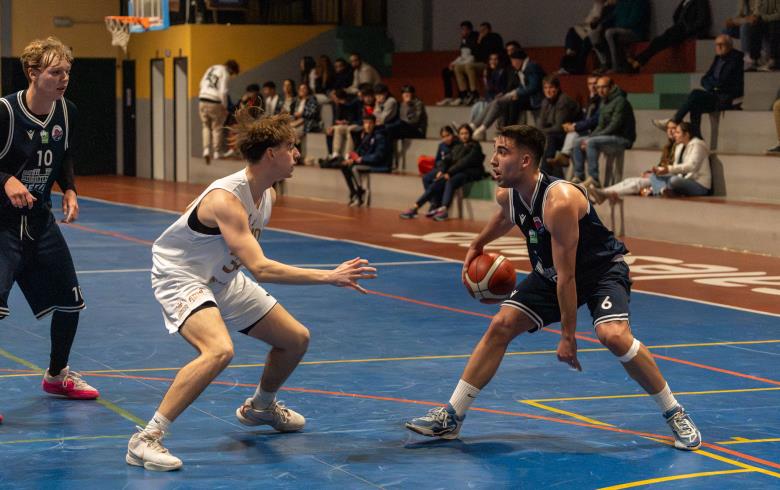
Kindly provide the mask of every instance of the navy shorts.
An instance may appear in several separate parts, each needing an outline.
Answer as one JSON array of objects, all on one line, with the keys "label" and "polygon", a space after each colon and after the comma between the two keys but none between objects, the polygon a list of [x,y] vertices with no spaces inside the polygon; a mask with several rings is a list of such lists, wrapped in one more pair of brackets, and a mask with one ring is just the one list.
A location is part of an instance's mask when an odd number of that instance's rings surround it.
[{"label": "navy shorts", "polygon": [[[621,261],[614,263],[591,281],[577,283],[578,307],[587,304],[592,316],[594,327],[601,323],[612,321],[629,321],[630,283],[628,265]],[[510,297],[501,305],[521,310],[534,322],[535,327],[528,332],[534,332],[544,326],[560,321],[560,312],[556,288],[556,284],[544,278],[536,272],[532,272],[520,282]]]},{"label": "navy shorts", "polygon": [[[70,252],[52,213],[48,211],[34,215],[28,216],[25,227],[21,216],[15,214],[2,216],[0,220],[0,320],[10,313],[7,302],[13,283],[18,283],[20,288],[36,318],[41,318],[54,311],[75,312],[85,308],[85,304],[81,292]],[[0,211],[7,214],[6,208]]]}]

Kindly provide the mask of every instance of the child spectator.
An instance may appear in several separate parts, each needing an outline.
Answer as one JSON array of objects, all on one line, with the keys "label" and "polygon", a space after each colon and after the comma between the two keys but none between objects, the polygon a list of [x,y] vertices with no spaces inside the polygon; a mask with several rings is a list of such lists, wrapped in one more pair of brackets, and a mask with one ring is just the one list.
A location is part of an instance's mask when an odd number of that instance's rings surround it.
[{"label": "child spectator", "polygon": [[341,169],[350,192],[349,206],[362,206],[366,191],[359,185],[358,170],[375,170],[384,171],[389,170],[390,162],[390,153],[384,132],[376,130],[376,118],[371,114],[363,116],[363,130],[360,136],[360,141],[355,151],[350,153],[342,163]]}]

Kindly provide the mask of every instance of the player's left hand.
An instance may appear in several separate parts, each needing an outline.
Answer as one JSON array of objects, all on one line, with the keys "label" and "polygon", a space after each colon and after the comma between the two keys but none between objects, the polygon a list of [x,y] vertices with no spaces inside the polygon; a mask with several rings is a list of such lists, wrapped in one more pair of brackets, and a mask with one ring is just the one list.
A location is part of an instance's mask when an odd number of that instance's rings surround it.
[{"label": "player's left hand", "polygon": [[567,364],[578,371],[582,371],[582,368],[577,358],[577,347],[576,338],[572,337],[566,337],[562,336],[557,349],[557,357],[559,361]]},{"label": "player's left hand", "polygon": [[72,190],[66,190],[63,196],[62,203],[62,208],[64,216],[63,221],[65,223],[70,223],[74,221],[78,218],[79,212],[79,208],[76,193]]},{"label": "player's left hand", "polygon": [[348,287],[364,294],[368,294],[366,290],[358,284],[358,280],[377,278],[376,268],[369,266],[368,260],[358,257],[351,260],[344,262],[331,272],[327,280],[331,284],[340,287]]}]

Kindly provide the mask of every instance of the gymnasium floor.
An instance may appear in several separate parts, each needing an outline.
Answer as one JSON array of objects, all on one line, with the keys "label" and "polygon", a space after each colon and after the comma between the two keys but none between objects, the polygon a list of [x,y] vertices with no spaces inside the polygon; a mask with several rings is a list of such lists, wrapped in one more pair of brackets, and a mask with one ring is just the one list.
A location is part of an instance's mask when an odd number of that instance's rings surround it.
[{"label": "gymnasium floor", "polygon": [[[669,245],[629,241],[632,250],[642,250],[632,300],[632,328],[654,354],[661,369],[701,429],[707,444],[694,454],[669,447],[669,431],[653,403],[624,372],[618,361],[596,342],[586,309],[580,310],[579,355],[584,371],[577,374],[556,361],[557,327],[516,339],[496,378],[480,395],[457,441],[430,440],[404,430],[403,421],[447,400],[471,351],[497,308],[472,301],[459,282],[461,242],[480,225],[453,220],[440,227],[419,220],[407,225],[383,210],[352,210],[339,205],[284,198],[261,242],[268,256],[292,264],[326,267],[356,256],[369,258],[381,271],[368,296],[335,287],[266,286],[312,332],[311,348],[280,397],[308,418],[304,432],[285,435],[244,427],[235,419],[234,410],[255,388],[267,347],[236,333],[234,362],[173,426],[165,444],[186,463],[181,472],[154,473],[124,464],[127,437],[151,415],[175,373],[195,353],[180,337],[167,335],[149,284],[150,244],[175,217],[172,213],[81,198],[81,219],[73,226],[64,226],[87,302],[70,362],[104,395],[98,403],[49,398],[40,389],[40,370],[48,360],[48,321],[35,321],[17,288],[9,301],[11,315],[0,324],[0,411],[6,419],[0,427],[0,488],[411,488],[628,488],[646,485],[656,488],[780,488],[780,327],[774,274],[780,273],[780,259],[679,247],[668,258]],[[154,185],[121,182],[106,193],[114,197],[155,192],[146,204],[180,210],[198,189],[185,186],[159,193]],[[749,279],[758,267],[766,281],[718,287],[740,274],[703,268],[701,262],[730,267]],[[299,233],[303,230],[333,236],[352,226],[348,241]],[[697,272],[669,278],[671,263]],[[666,247],[665,261],[653,261],[650,251]],[[363,231],[356,228],[362,220],[373,223]]]}]

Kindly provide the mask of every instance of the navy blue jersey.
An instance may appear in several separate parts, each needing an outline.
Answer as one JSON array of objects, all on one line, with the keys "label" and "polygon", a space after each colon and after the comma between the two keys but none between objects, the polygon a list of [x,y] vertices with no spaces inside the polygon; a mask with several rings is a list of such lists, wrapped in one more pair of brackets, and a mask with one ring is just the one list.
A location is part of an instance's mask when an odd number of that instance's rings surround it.
[{"label": "navy blue jersey", "polygon": [[[510,216],[513,223],[517,225],[525,236],[533,271],[549,281],[556,282],[557,276],[553,263],[551,236],[545,225],[543,211],[548,192],[554,185],[572,185],[564,181],[541,172],[530,204],[526,203],[517,190],[510,189]],[[588,212],[579,222],[579,241],[577,246],[575,279],[578,283],[593,281],[614,262],[620,260],[628,251],[623,243],[615,238],[614,234],[604,226],[593,207],[588,203]],[[577,189],[586,194],[582,187],[576,185]]]},{"label": "navy blue jersey", "polygon": [[[0,137],[0,174],[14,176],[24,184],[32,195],[37,199],[32,212],[51,206],[50,195],[54,182],[59,180],[61,187],[65,181],[72,181],[72,167],[65,170],[71,177],[63,180],[63,168],[71,137],[71,118],[75,108],[72,103],[62,98],[53,103],[47,115],[33,115],[25,103],[25,91],[20,91],[0,99],[0,116],[5,124],[1,124],[2,130]],[[0,206],[4,213],[12,209],[10,201],[3,191]],[[28,212],[22,209],[14,212]]]}]

